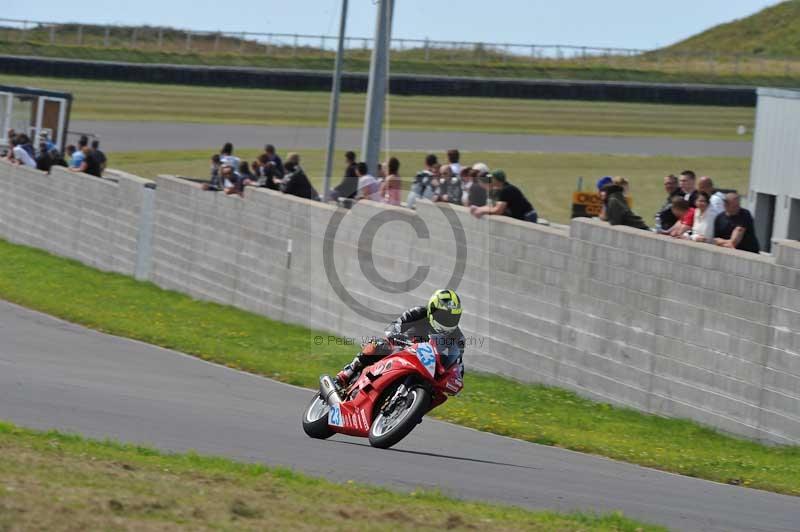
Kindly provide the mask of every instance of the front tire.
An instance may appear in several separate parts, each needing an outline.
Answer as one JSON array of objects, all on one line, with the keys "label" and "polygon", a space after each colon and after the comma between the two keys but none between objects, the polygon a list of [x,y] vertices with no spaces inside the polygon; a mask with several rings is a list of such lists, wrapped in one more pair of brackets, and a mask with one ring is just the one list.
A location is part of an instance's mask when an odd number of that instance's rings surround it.
[{"label": "front tire", "polygon": [[423,387],[417,386],[409,390],[404,402],[397,405],[392,413],[386,414],[382,411],[378,412],[373,421],[369,433],[369,441],[372,446],[378,448],[388,448],[396,444],[409,434],[414,427],[419,423],[428,409],[431,399],[430,392]]},{"label": "front tire", "polygon": [[304,432],[312,438],[319,439],[327,439],[336,433],[328,426],[328,413],[330,408],[318,392],[312,400],[304,412],[302,424]]}]

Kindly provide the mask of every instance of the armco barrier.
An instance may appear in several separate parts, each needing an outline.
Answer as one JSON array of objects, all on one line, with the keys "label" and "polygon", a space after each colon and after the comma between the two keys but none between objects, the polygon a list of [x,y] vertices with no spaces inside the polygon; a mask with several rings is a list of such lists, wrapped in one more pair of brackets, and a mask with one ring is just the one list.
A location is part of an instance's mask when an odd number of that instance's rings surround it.
[{"label": "armco barrier", "polygon": [[[442,212],[442,206],[421,201],[415,212],[365,201],[348,211],[262,189],[247,190],[244,199],[203,191],[194,183],[167,176],[157,178],[151,209],[146,208],[146,182],[118,174],[115,183],[62,171],[49,176],[0,162],[0,235],[11,240],[40,247],[103,268],[133,274],[137,260],[147,262],[147,277],[156,284],[204,299],[234,305],[272,318],[354,337],[379,334],[385,324],[350,307],[331,281],[337,279],[354,300],[374,310],[391,314],[424,300],[434,288],[447,285],[457,263],[456,228],[463,228],[468,249],[457,288],[465,304],[463,328],[468,337],[467,368],[573,389],[584,396],[662,415],[690,418],[731,433],[766,442],[800,444],[800,243],[778,241],[774,258],[661,237],[631,228],[616,228],[586,219],[573,219],[569,232],[506,219],[474,219],[461,207]],[[433,266],[423,281],[391,295],[375,287],[365,277],[364,228],[374,231],[372,265],[388,280],[410,279],[418,267]],[[143,220],[150,224],[150,246],[142,246]],[[320,345],[309,339],[309,352],[324,352],[326,340]],[[425,229],[420,238],[410,224],[421,222]],[[325,240],[333,244],[333,257],[325,257]]]},{"label": "armco barrier", "polygon": [[[756,107],[755,87],[631,82],[612,82],[569,80],[454,77],[423,75],[391,74],[390,89],[391,94],[447,96],[637,102]],[[142,82],[311,91],[330,91],[332,73],[325,71],[281,70],[238,67],[199,66],[129,63],[15,56],[0,56],[0,73],[12,74]],[[342,81],[342,90],[346,92],[366,92],[368,79],[366,73],[344,73]]]}]

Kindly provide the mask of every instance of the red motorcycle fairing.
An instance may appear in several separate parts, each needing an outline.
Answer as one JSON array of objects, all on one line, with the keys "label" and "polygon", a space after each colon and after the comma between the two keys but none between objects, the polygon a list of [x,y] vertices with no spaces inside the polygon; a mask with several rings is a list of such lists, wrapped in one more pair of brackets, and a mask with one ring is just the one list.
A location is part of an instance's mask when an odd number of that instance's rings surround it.
[{"label": "red motorcycle fairing", "polygon": [[420,343],[388,356],[363,370],[360,376],[347,392],[348,399],[339,404],[331,406],[328,419],[328,426],[336,432],[359,437],[367,437],[372,422],[375,405],[382,393],[395,382],[404,380],[407,376],[412,374],[429,382],[433,393],[432,408],[441,404],[447,399],[444,392],[447,380],[441,380],[442,376],[446,375],[450,378],[450,372],[442,368],[440,357],[430,343]]}]

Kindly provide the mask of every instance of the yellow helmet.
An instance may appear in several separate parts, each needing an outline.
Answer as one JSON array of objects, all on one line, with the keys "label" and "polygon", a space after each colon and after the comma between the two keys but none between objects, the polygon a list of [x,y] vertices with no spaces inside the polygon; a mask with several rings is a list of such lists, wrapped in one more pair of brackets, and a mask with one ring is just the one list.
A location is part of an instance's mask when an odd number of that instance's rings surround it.
[{"label": "yellow helmet", "polygon": [[448,289],[442,289],[435,292],[430,298],[427,306],[429,323],[434,331],[438,333],[446,333],[455,330],[458,326],[462,312],[462,308],[460,300],[456,293],[452,290]]}]

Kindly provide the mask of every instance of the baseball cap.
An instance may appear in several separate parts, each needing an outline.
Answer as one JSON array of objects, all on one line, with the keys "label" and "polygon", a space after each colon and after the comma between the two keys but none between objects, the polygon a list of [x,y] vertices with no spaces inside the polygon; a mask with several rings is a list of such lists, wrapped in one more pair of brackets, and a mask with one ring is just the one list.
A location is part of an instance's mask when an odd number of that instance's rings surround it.
[{"label": "baseball cap", "polygon": [[489,172],[489,167],[485,163],[479,162],[474,164],[473,163],[472,169],[478,171],[480,174]]},{"label": "baseball cap", "polygon": [[480,182],[487,184],[491,183],[491,175],[487,173],[482,173],[478,178]]},{"label": "baseball cap", "polygon": [[506,180],[506,175],[504,171],[505,170],[499,169],[492,172],[491,176],[495,179],[499,181],[505,182]]},{"label": "baseball cap", "polygon": [[597,181],[596,185],[598,190],[601,190],[604,186],[612,184],[613,180],[613,178],[609,176],[604,176]]}]

